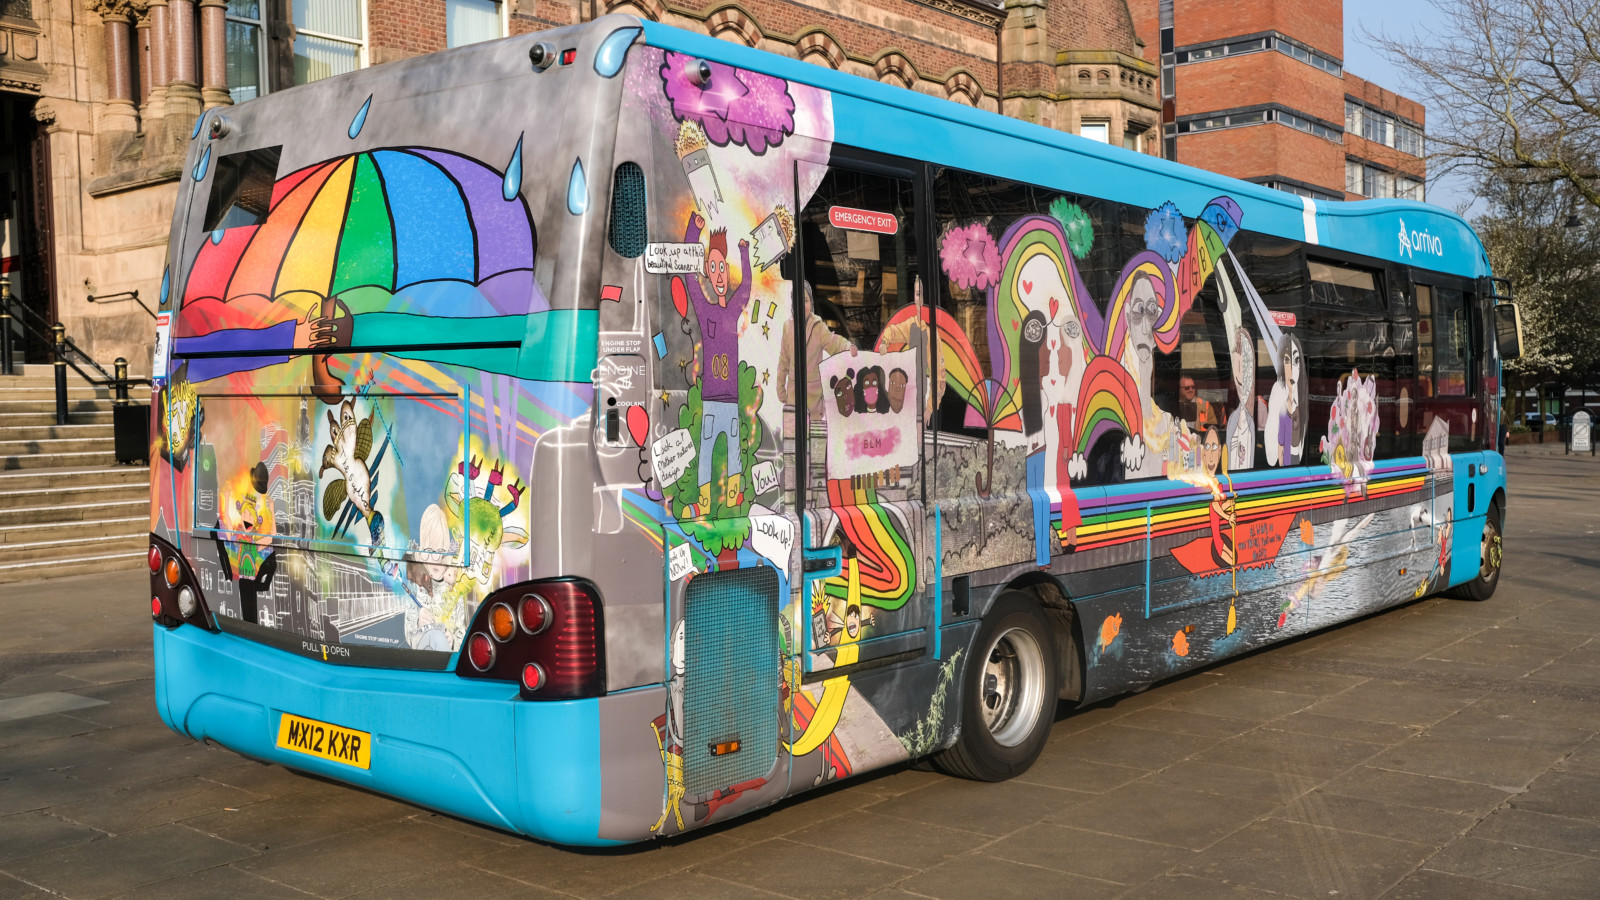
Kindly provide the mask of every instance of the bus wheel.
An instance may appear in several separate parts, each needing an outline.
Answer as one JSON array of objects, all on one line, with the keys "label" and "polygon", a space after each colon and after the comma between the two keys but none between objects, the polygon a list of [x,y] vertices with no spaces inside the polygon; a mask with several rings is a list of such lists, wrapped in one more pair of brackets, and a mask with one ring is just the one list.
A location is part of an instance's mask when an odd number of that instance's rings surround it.
[{"label": "bus wheel", "polygon": [[1502,543],[1501,532],[1503,512],[1497,502],[1491,508],[1486,516],[1481,538],[1479,571],[1474,579],[1450,590],[1447,595],[1460,599],[1475,601],[1487,600],[1494,594],[1500,576],[1502,559]]},{"label": "bus wheel", "polygon": [[1056,662],[1050,627],[1033,596],[1018,590],[1002,595],[984,619],[974,646],[977,652],[964,668],[957,743],[932,759],[936,767],[950,775],[985,781],[1001,781],[1025,772],[1041,753],[1053,723],[1056,694]]}]

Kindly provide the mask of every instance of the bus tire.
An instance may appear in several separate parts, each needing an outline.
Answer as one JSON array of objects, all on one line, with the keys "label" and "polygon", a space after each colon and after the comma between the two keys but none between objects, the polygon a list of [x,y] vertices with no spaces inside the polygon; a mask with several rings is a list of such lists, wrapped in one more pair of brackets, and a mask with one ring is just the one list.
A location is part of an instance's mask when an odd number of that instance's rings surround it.
[{"label": "bus tire", "polygon": [[1488,600],[1495,592],[1501,570],[1503,513],[1499,502],[1494,502],[1485,517],[1484,529],[1480,538],[1480,569],[1472,580],[1450,589],[1446,595],[1459,599],[1474,601]]},{"label": "bus tire", "polygon": [[1003,781],[1027,771],[1042,751],[1053,723],[1057,691],[1057,662],[1051,628],[1033,595],[1014,589],[1002,595],[982,621],[974,646],[975,653],[964,668],[959,708],[958,736],[954,745],[932,757],[933,766],[947,774],[982,781]]}]

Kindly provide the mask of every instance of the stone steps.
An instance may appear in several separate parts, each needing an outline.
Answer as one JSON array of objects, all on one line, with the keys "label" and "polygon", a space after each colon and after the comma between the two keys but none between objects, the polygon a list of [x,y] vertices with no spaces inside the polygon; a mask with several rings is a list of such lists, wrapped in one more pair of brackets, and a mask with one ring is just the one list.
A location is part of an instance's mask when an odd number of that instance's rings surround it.
[{"label": "stone steps", "polygon": [[[149,540],[149,469],[116,465],[113,444],[113,402],[109,388],[85,385],[76,373],[69,373],[67,425],[56,425],[54,376],[50,366],[28,366],[22,376],[0,377],[0,583],[142,567]],[[149,389],[135,388],[129,391],[132,402],[149,403]]]}]

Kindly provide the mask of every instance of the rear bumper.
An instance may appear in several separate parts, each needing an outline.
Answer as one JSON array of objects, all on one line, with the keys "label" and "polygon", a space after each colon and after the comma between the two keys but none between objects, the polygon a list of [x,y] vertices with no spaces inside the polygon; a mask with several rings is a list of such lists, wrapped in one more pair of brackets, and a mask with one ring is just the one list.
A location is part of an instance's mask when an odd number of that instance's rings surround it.
[{"label": "rear bumper", "polygon": [[[600,699],[546,702],[520,701],[515,684],[462,679],[453,674],[343,667],[297,657],[236,636],[183,626],[171,630],[152,624],[156,673],[156,701],[161,718],[178,733],[215,742],[245,755],[352,784],[487,825],[562,844],[599,846],[618,843],[598,838],[601,803]],[[279,719],[284,712],[371,733],[371,768],[366,770],[276,747]]]}]

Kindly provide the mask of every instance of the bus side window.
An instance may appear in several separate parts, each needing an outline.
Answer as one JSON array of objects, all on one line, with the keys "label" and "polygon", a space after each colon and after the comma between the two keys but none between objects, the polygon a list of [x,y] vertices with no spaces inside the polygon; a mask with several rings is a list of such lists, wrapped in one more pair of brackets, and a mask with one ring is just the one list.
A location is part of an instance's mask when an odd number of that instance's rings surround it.
[{"label": "bus side window", "polygon": [[1396,355],[1391,317],[1381,272],[1336,262],[1313,259],[1308,260],[1314,317],[1302,336],[1312,399],[1306,446],[1307,460],[1336,464],[1337,447],[1322,448],[1336,404],[1343,404],[1338,415],[1352,427],[1338,438],[1359,443],[1363,453],[1370,438],[1373,460],[1395,454],[1395,436],[1399,412],[1399,387],[1396,377]]},{"label": "bus side window", "polygon": [[1221,295],[1215,276],[1207,281],[1179,325],[1179,345],[1174,353],[1156,354],[1152,398],[1156,406],[1181,421],[1203,441],[1208,430],[1216,430],[1220,442],[1224,442],[1229,414],[1239,406],[1232,369],[1233,351],[1220,305]]}]

